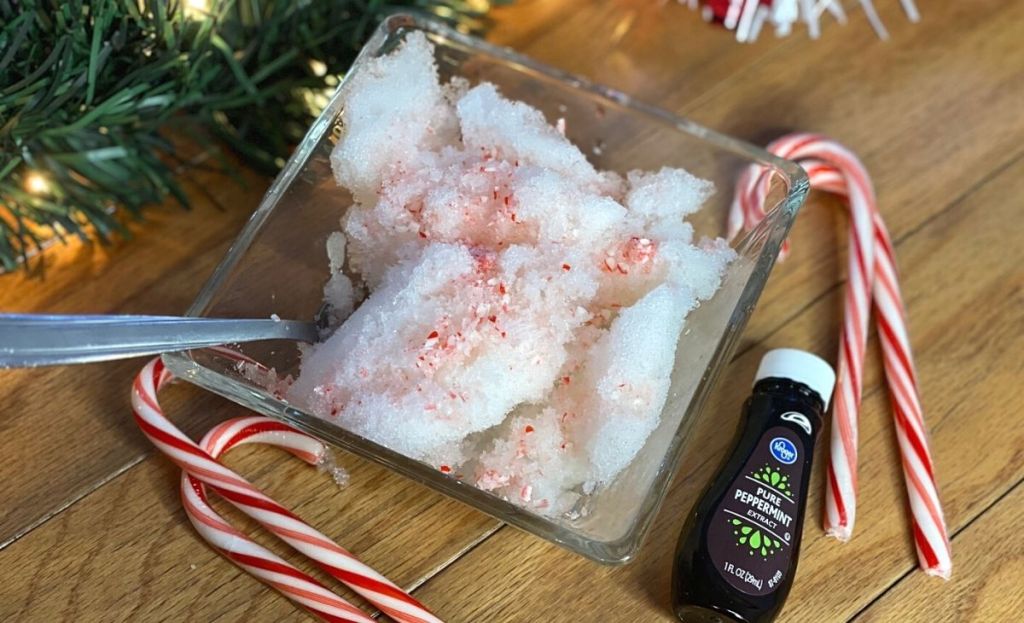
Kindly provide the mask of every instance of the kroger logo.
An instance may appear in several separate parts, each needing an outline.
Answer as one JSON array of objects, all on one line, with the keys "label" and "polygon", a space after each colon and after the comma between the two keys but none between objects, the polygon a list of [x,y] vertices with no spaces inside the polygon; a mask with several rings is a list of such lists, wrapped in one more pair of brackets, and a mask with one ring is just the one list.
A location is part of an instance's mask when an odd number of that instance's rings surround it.
[{"label": "kroger logo", "polygon": [[793,464],[797,459],[798,452],[794,444],[789,440],[783,437],[776,437],[770,441],[770,452],[777,460],[784,464]]}]

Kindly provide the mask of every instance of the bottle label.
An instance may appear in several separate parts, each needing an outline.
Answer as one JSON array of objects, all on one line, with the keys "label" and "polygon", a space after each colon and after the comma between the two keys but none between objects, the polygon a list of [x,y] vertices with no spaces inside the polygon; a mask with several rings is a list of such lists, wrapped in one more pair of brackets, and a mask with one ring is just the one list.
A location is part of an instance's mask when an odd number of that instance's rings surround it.
[{"label": "bottle label", "polygon": [[798,498],[803,477],[804,449],[801,439],[792,431],[782,427],[774,427],[765,432],[739,475],[728,488],[724,497],[712,514],[707,534],[709,554],[718,571],[728,584],[745,594],[761,596],[772,592],[783,582],[790,571],[790,564],[797,523]]}]

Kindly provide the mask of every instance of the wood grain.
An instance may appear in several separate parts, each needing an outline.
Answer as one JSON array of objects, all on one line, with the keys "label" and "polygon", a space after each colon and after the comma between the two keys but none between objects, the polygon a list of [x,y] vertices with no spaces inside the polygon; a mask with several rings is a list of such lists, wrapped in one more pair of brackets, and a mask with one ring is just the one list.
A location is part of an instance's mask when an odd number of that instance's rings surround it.
[{"label": "wood grain", "polygon": [[[1015,245],[1024,229],[1006,226],[1018,209],[1003,198],[1024,193],[1024,160],[985,186],[952,206],[897,246],[908,298],[930,294],[915,309],[918,363],[939,479],[950,527],[954,530],[966,524],[1024,476],[1024,433],[1012,426],[993,436],[993,421],[978,414],[1014,413],[1024,409],[1024,397],[1005,395],[1000,389],[1020,379],[1024,318],[1024,250]],[[760,347],[736,359],[714,397],[649,541],[637,561],[623,568],[604,569],[514,530],[505,528],[425,586],[417,595],[454,621],[496,620],[541,621],[556,608],[577,612],[581,620],[593,620],[612,609],[623,620],[671,620],[667,606],[671,555],[680,525],[729,443],[721,429],[735,427],[741,395],[734,389],[738,379],[750,379],[760,355]],[[853,615],[912,568],[916,562],[905,514],[905,497],[887,399],[875,356],[869,364],[861,426],[861,486],[854,539],[844,546],[821,535],[820,518],[824,443],[819,445],[808,505],[809,513],[797,581],[783,614],[785,621],[843,620]],[[820,351],[836,329],[838,295],[832,293],[786,324],[772,341],[779,345],[800,343]],[[473,585],[486,594],[470,600],[459,599]],[[990,301],[984,312],[974,312],[979,300]],[[961,240],[973,241],[967,258]],[[965,453],[965,447],[985,450]]]},{"label": "wood grain", "polygon": [[[1024,240],[1018,198],[1023,196],[1024,90],[1024,4],[994,2],[929,4],[919,25],[908,25],[896,2],[876,3],[894,37],[880,44],[857,11],[846,28],[827,23],[822,39],[811,43],[802,33],[745,47],[675,3],[628,0],[609,2],[523,0],[497,11],[492,40],[760,144],[790,129],[822,130],[854,148],[872,172],[898,251],[939,478],[954,539],[954,581],[947,586],[914,571],[897,450],[876,352],[869,354],[861,438],[861,502],[854,541],[844,546],[820,536],[821,449],[814,477],[800,573],[782,620],[842,620],[860,613],[869,620],[925,621],[949,615],[996,621],[1020,605],[998,594],[1024,579],[1018,556],[1003,558],[991,535],[1020,513],[1019,483],[1024,475],[1024,433],[1006,423],[1024,407],[1016,387],[1023,376]],[[722,455],[744,394],[730,380],[750,378],[764,349],[788,344],[830,354],[836,349],[846,222],[836,201],[816,196],[796,223],[791,260],[776,269],[724,380],[695,429],[696,439],[644,550],[632,565],[610,570],[578,558],[494,521],[360,460],[343,457],[355,484],[340,492],[326,477],[269,449],[242,449],[227,461],[404,586],[425,585],[416,593],[450,621],[667,621],[669,559],[680,523]],[[126,386],[139,362],[0,374],[0,457],[9,457],[0,486],[0,620],[306,620],[306,615],[217,557],[194,536],[175,500],[176,469],[151,451],[128,418]],[[181,313],[262,194],[267,181],[247,173],[248,189],[199,173],[193,212],[159,208],[137,230],[140,239],[108,249],[77,244],[48,254],[49,269],[42,281],[22,275],[0,277],[0,310]],[[169,390],[167,408],[192,433],[242,410],[192,387]]]},{"label": "wood grain", "polygon": [[[43,273],[17,273],[0,277],[0,310],[21,312],[182,314],[261,196],[266,182],[253,175],[246,175],[247,187],[240,187],[220,176],[202,173],[187,187],[194,199],[191,211],[170,205],[147,212],[146,221],[133,227],[136,238],[106,247],[73,241],[66,247],[58,246],[45,253],[46,267]],[[127,384],[141,363],[137,360],[73,367],[0,371],[0,404],[4,405],[0,427],[0,456],[20,457],[6,467],[11,476],[0,481],[0,545],[9,542],[54,512],[93,490],[97,485],[140,459],[152,450],[127,415]],[[199,419],[189,425],[189,431],[199,431],[213,420]],[[208,187],[211,198],[198,193],[199,187]],[[195,405],[201,413],[209,403],[201,402]]]},{"label": "wood grain", "polygon": [[[893,40],[880,45],[861,18],[847,30],[828,31],[820,40],[778,50],[750,63],[696,103],[676,109],[715,128],[761,143],[792,129],[824,132],[849,146],[863,159],[875,183],[880,205],[893,236],[898,241],[1021,153],[1024,122],[1019,103],[1024,97],[1024,47],[1018,45],[1024,22],[1024,5],[992,2],[934,4],[919,25],[908,26],[897,2],[877,3],[886,24],[893,26]],[[845,252],[845,221],[841,233],[803,238],[794,250],[791,270],[779,275],[780,287],[766,293],[746,333],[746,343],[757,342],[773,331],[779,321],[833,285],[843,269],[836,262],[836,249]],[[817,204],[803,211],[799,219],[813,219]],[[829,234],[828,221],[809,224]]]},{"label": "wood grain", "polygon": [[953,546],[958,553],[958,572],[948,584],[936,582],[921,574],[910,574],[855,619],[860,623],[897,621],[929,620],[935,623],[1010,621],[1019,619],[1024,607],[1024,591],[1020,591],[1021,579],[1024,575],[1024,541],[1018,538],[1020,519],[1024,514],[1024,485],[1017,484],[997,505],[959,533],[953,541]]},{"label": "wood grain", "polygon": [[[861,16],[845,27],[827,23],[821,40],[811,42],[801,33],[779,41],[765,36],[752,46],[737,46],[729,34],[714,28],[692,28],[694,16],[684,7],[654,2],[597,3],[569,13],[559,25],[535,35],[523,51],[536,58],[689,117],[708,126],[762,144],[792,129],[823,131],[854,149],[871,171],[884,215],[896,241],[929,219],[940,209],[1021,153],[1024,121],[1018,106],[1024,95],[1024,47],[1019,45],[1019,34],[1024,26],[1024,5],[988,1],[973,3],[945,3],[928,9],[920,25],[908,24],[897,2],[878,3],[879,11],[894,37],[882,45]],[[778,288],[764,292],[740,346],[747,349],[767,337],[798,310],[841,281],[842,264],[836,259],[845,249],[845,220],[837,219],[830,203],[803,210],[797,226],[832,235],[801,238],[790,261],[795,267]],[[633,16],[629,30],[616,41],[611,41],[618,25]],[[618,67],[614,58],[637,59],[633,67]],[[515,23],[515,8],[506,9],[507,25]]]},{"label": "wood grain", "polygon": [[[195,535],[179,505],[177,488],[180,471],[161,457],[140,463],[3,550],[0,589],[0,620],[50,621],[67,620],[304,620],[306,615],[216,554]],[[284,505],[400,584],[412,588],[470,546],[496,526],[494,520],[354,456],[338,456],[339,464],[349,470],[352,484],[340,489],[332,479],[288,455],[269,448],[243,447],[230,454],[226,462]],[[337,583],[260,531],[252,522],[223,503],[216,505],[227,517],[261,542],[330,585]],[[195,400],[200,390],[184,384],[166,391],[180,400]],[[220,416],[241,415],[245,410],[218,399]]]}]

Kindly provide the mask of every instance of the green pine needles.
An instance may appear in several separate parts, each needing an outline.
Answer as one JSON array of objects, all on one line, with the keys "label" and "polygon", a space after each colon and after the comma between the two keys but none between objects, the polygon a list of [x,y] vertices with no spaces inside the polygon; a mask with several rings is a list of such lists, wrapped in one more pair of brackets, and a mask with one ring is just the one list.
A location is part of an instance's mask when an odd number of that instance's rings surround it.
[{"label": "green pine needles", "polygon": [[0,0],[0,266],[11,271],[51,236],[94,236],[102,241],[125,230],[121,219],[171,195],[184,206],[189,202],[175,178],[190,163],[182,161],[168,137],[218,137],[254,167],[268,174],[278,170],[314,119],[309,96],[332,89],[380,20],[398,7],[431,11],[468,29],[478,29],[490,4],[485,0],[233,0]]}]

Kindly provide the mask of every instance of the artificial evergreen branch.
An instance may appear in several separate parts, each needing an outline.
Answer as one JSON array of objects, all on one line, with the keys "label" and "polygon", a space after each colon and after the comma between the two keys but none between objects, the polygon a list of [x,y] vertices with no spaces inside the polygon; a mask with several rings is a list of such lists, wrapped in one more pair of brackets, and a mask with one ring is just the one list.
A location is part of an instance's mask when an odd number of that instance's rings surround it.
[{"label": "artificial evergreen branch", "polygon": [[309,95],[332,89],[380,20],[398,7],[432,11],[469,29],[479,28],[489,3],[483,0],[209,0],[209,10],[196,10],[193,3],[165,0],[0,0],[0,265],[9,271],[49,236],[93,235],[102,240],[124,229],[121,215],[137,215],[143,207],[172,196],[184,206],[189,201],[175,179],[181,164],[165,134],[175,126],[200,127],[228,143],[249,164],[268,174],[278,169],[304,134],[314,116],[308,102]]}]

